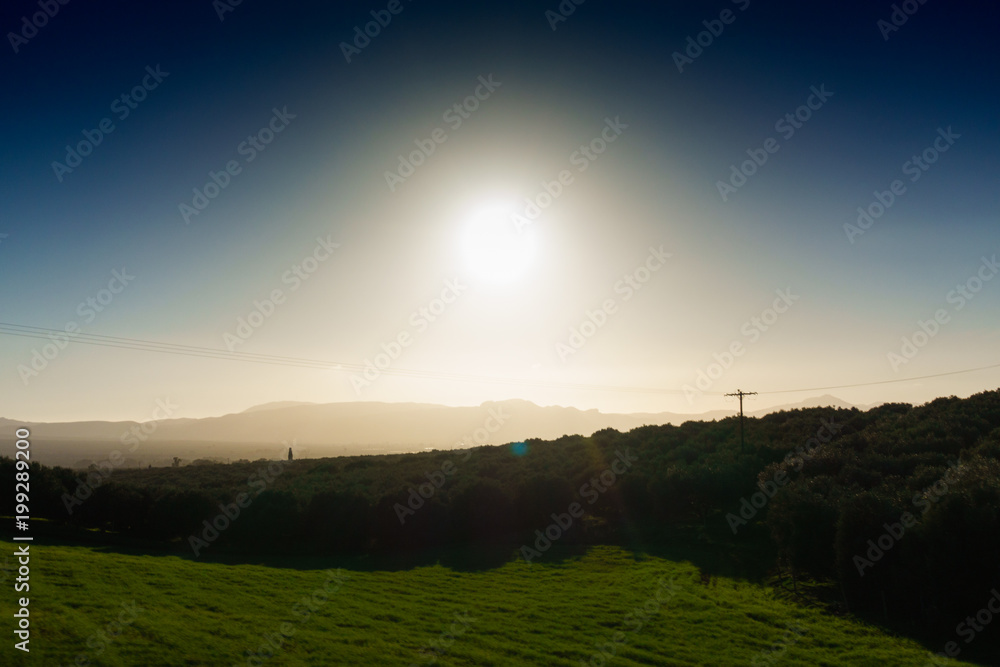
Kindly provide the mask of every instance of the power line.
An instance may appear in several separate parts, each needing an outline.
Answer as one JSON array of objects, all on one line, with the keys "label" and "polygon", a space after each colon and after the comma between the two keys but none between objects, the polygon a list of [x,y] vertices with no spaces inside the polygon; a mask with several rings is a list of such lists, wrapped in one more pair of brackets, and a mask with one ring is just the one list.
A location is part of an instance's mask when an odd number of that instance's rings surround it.
[{"label": "power line", "polygon": [[993,364],[985,366],[955,371],[919,376],[861,383],[832,386],[795,389],[764,391],[758,393],[763,394],[769,394],[792,393],[812,391],[819,391],[836,389],[860,387],[904,382],[948,376],[974,372],[996,368],[1000,368],[1000,364]]},{"label": "power line", "polygon": [[[362,372],[368,367],[362,364],[222,350],[195,346],[79,332],[69,334],[64,331],[39,327],[6,323],[0,323],[0,335],[34,338],[55,342],[53,335],[72,342],[96,346],[164,353],[186,356],[330,370]],[[546,382],[512,378],[501,378],[442,372],[395,368],[376,369],[382,374],[404,377],[480,383],[503,384],[568,389],[582,389],[631,393],[684,394],[683,390],[641,387],[572,383]],[[703,392],[720,396],[722,392]]]},{"label": "power line", "polygon": [[[61,330],[0,322],[0,335],[26,337],[54,341],[53,336],[59,336],[70,341],[89,345],[215,359],[325,370],[363,372],[368,366],[361,364],[276,355],[230,351],[196,346],[80,332],[68,333]],[[682,395],[685,390],[578,383],[547,382],[513,378],[503,378],[400,368],[376,369],[382,374],[406,377],[477,383],[498,384],[568,389],[579,389],[631,393]],[[752,392],[766,395],[819,391],[870,386],[922,380],[1000,368],[1000,363],[980,367],[920,376],[868,382],[816,387]],[[721,396],[739,394],[708,391],[701,391],[703,395]]]},{"label": "power line", "polygon": [[[71,342],[122,349],[128,349],[159,352],[191,356],[245,361],[317,368],[334,368],[341,365],[323,361],[221,350],[135,339],[129,339],[78,332],[71,334],[57,330],[0,323],[0,334],[48,340],[54,342],[52,334],[61,335]],[[358,365],[357,369],[364,368]]]}]

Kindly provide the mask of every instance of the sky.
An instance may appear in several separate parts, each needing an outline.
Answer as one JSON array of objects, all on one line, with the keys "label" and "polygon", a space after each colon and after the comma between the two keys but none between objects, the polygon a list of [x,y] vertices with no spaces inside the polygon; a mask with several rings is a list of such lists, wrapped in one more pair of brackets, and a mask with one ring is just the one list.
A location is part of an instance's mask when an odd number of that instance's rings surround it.
[{"label": "sky", "polygon": [[28,421],[151,419],[158,401],[169,397],[181,418],[220,415],[270,401],[411,401],[463,406],[511,398],[611,412],[697,412],[737,406],[729,391],[755,391],[749,410],[831,393],[855,404],[925,401],[1000,387],[1000,368],[940,375],[1000,364],[999,171],[997,8],[978,2],[769,3],[757,0],[680,3],[624,2],[315,2],[53,3],[12,0],[1,9],[4,137],[0,167],[0,416]]}]

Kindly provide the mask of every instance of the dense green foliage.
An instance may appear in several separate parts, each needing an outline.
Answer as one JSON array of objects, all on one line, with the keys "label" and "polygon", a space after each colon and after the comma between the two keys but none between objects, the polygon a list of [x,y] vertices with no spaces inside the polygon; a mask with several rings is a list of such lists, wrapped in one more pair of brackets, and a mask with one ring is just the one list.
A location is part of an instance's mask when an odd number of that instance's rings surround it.
[{"label": "dense green foliage", "polygon": [[[747,451],[741,454],[737,419],[640,428],[624,433],[604,429],[590,437],[566,436],[553,441],[417,454],[113,471],[106,479],[91,470],[92,489],[82,487],[89,474],[32,466],[32,516],[189,549],[192,535],[205,540],[197,551],[258,553],[286,550],[321,554],[429,548],[477,543],[505,551],[525,545],[539,552],[539,534],[578,502],[584,511],[568,529],[555,531],[557,544],[654,544],[662,541],[672,525],[700,528],[704,540],[723,545],[754,545],[771,554],[765,566],[836,583],[836,601],[844,611],[877,614],[909,627],[941,631],[981,608],[1000,579],[1000,390],[961,399],[942,398],[920,407],[892,403],[866,411],[815,409],[782,412],[747,421]],[[221,513],[220,504],[232,507],[242,493],[249,503],[215,541],[204,527]],[[604,490],[600,480],[617,459],[632,461]],[[9,476],[14,462],[4,458],[0,467]],[[904,527],[904,512],[914,520]],[[999,621],[986,633],[995,636]]]}]

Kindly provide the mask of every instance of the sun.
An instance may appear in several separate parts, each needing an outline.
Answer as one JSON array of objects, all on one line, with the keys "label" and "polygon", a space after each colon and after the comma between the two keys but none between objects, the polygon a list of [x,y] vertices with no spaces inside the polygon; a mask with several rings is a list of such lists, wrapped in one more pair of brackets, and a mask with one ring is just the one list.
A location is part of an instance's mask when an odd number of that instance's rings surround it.
[{"label": "sun", "polygon": [[482,205],[471,213],[462,231],[461,250],[466,267],[470,274],[486,282],[494,284],[507,284],[515,281],[524,274],[531,264],[535,254],[535,238],[531,230],[515,225],[511,215],[517,211],[512,202],[497,201]]}]

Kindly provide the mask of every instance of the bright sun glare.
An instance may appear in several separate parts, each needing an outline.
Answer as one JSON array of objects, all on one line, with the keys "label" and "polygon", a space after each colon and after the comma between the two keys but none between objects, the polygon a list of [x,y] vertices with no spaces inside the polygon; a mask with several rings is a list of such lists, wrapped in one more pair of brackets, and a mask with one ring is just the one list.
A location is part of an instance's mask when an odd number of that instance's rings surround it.
[{"label": "bright sun glare", "polygon": [[510,216],[515,210],[513,204],[505,202],[493,202],[480,208],[474,212],[463,230],[462,251],[467,268],[474,275],[493,284],[504,284],[512,282],[522,275],[529,266],[535,254],[534,234],[527,228],[518,229]]}]

